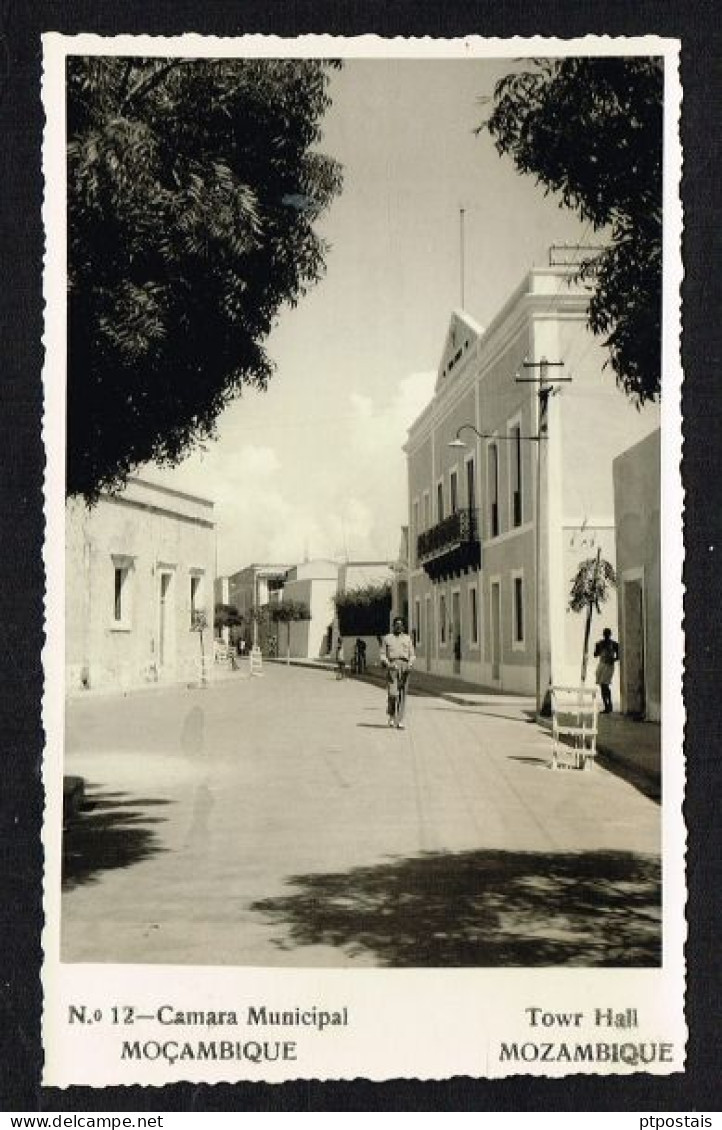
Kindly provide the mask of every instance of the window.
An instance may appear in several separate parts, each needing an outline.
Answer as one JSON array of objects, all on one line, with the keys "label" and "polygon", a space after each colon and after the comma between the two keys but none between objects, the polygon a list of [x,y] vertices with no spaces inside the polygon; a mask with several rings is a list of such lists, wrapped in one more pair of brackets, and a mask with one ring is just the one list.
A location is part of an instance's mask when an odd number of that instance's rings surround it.
[{"label": "window", "polygon": [[201,606],[202,594],[202,574],[194,573],[190,577],[190,625],[192,629],[195,626],[196,616],[203,611]]},{"label": "window", "polygon": [[430,497],[429,492],[424,492],[424,529],[428,530],[431,524],[430,507]]},{"label": "window", "polygon": [[131,571],[134,559],[124,556],[113,556],[112,599],[112,606],[111,627],[116,630],[130,630],[131,624]]},{"label": "window", "polygon": [[444,595],[441,594],[439,604],[439,619],[440,641],[441,645],[445,645],[446,641],[446,599]]},{"label": "window", "polygon": [[523,576],[516,574],[513,578],[513,637],[512,642],[514,647],[518,648],[524,645],[525,638],[524,633],[524,593]]},{"label": "window", "polygon": [[411,556],[414,563],[418,561],[418,537],[420,532],[419,523],[419,501],[414,499],[412,511],[413,516],[412,521]]},{"label": "window", "polygon": [[517,527],[522,524],[522,467],[521,444],[521,430],[520,425],[514,425],[510,431],[510,442],[511,508],[512,526]]},{"label": "window", "polygon": [[127,568],[116,566],[114,570],[114,620],[119,623],[123,621],[124,617],[123,614],[124,608],[123,591],[127,580],[128,572]]},{"label": "window", "polygon": [[467,487],[467,505],[469,509],[475,508],[475,467],[474,458],[469,458],[466,463]]},{"label": "window", "polygon": [[415,641],[418,646],[422,643],[421,614],[420,599],[416,598],[414,601],[414,627]]},{"label": "window", "polygon": [[489,481],[488,485],[489,507],[490,537],[496,537],[499,533],[499,460],[497,443],[493,443],[488,448],[489,469]]},{"label": "window", "polygon": [[471,632],[471,644],[475,646],[479,644],[478,617],[477,590],[476,587],[469,588],[469,605]]},{"label": "window", "polygon": [[454,515],[458,509],[458,476],[455,470],[450,472],[450,512]]},{"label": "window", "polygon": [[444,507],[443,486],[443,482],[439,482],[437,485],[437,524],[444,520]]}]

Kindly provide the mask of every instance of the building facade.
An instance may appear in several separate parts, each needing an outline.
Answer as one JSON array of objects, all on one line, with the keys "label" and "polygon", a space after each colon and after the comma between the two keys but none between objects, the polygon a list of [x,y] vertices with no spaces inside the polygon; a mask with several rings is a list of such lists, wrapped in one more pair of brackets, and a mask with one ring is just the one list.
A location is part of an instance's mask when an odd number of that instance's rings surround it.
[{"label": "building facade", "polygon": [[626,713],[652,721],[661,722],[661,610],[660,431],[656,431],[616,458],[613,465],[619,610],[620,676],[621,709]]},{"label": "building facade", "polygon": [[[390,586],[390,606],[388,623],[384,625],[384,632],[389,631],[393,607],[393,589],[396,572],[396,564],[388,561],[347,561],[339,564],[337,590],[341,594],[368,587]],[[378,637],[364,634],[341,637],[338,616],[334,620],[333,639],[333,653],[335,657],[338,640],[342,639],[343,654],[346,662],[350,664],[353,660],[357,639],[362,641],[366,646],[366,661],[368,665],[375,665],[379,660],[380,649]]]},{"label": "building facade", "polygon": [[[234,606],[245,621],[242,633],[249,645],[256,640],[265,654],[311,659],[335,657],[339,637],[338,622],[334,599],[337,594],[353,589],[390,583],[394,576],[394,565],[385,561],[353,561],[341,563],[325,559],[316,559],[293,565],[253,564],[229,576],[218,578],[215,588],[215,602]],[[283,601],[294,601],[306,605],[310,614],[310,619],[289,622],[274,622],[272,606]],[[253,607],[267,610],[254,626],[249,624],[248,611]],[[344,652],[349,662],[353,654],[355,639],[343,640]],[[379,648],[374,638],[370,642],[369,663]]]},{"label": "building facade", "polygon": [[[586,327],[588,292],[574,282],[568,267],[531,270],[485,331],[463,310],[452,314],[432,400],[411,427],[406,444],[409,490],[409,608],[420,669],[497,689],[530,694],[550,683],[579,683],[585,618],[566,610],[573,577],[579,562],[597,554],[615,563],[612,458],[659,423],[654,406],[638,413],[603,368],[607,355]],[[604,620],[617,624],[614,598],[604,608]],[[554,393],[541,397],[539,378],[546,375]]]},{"label": "building facade", "polygon": [[234,606],[241,616],[246,616],[251,608],[262,606],[280,600],[288,570],[293,567],[289,564],[262,564],[254,563],[230,575],[218,578],[215,589],[215,602]]},{"label": "building facade", "polygon": [[[131,477],[124,490],[116,495],[103,494],[90,510],[79,500],[69,501],[66,514],[66,677],[68,689],[122,688],[195,677],[200,669],[201,644],[212,650],[215,565],[215,528],[212,502]],[[198,629],[201,613],[207,623],[202,642]]]},{"label": "building facade", "polygon": [[337,591],[338,575],[338,565],[334,562],[320,559],[299,564],[289,570],[283,592],[283,599],[304,603],[310,612],[310,620],[293,621],[288,625],[279,624],[280,646],[281,655],[285,653],[286,639],[290,638],[290,656],[297,658],[320,658],[326,655],[330,649],[330,632],[335,616],[334,597]]}]

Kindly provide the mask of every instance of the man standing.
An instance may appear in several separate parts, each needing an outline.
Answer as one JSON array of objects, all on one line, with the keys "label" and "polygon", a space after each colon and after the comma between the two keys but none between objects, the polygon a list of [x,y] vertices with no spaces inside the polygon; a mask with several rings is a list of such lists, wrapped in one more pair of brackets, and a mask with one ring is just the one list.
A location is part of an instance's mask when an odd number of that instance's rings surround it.
[{"label": "man standing", "polygon": [[594,655],[599,660],[596,672],[596,682],[600,687],[605,713],[612,712],[611,684],[613,677],[615,664],[619,657],[619,649],[618,644],[612,637],[611,629],[605,627],[602,639],[595,644]]},{"label": "man standing", "polygon": [[393,619],[392,632],[381,641],[380,660],[387,672],[387,703],[388,725],[404,730],[404,719],[409,673],[415,661],[415,653],[412,639],[405,631],[404,621],[400,616]]}]

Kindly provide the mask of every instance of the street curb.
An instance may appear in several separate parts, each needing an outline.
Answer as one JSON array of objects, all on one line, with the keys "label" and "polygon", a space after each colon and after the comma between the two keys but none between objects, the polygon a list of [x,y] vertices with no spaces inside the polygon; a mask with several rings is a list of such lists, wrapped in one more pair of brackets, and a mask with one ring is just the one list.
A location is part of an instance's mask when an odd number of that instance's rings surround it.
[{"label": "street curb", "polygon": [[661,786],[661,772],[656,772],[640,764],[611,747],[603,743],[597,745],[597,751],[616,763],[632,771],[645,779],[651,784],[657,786]]},{"label": "street curb", "polygon": [[[600,741],[598,736],[597,741],[597,754],[600,754],[644,779],[651,785],[657,787],[661,787],[661,771],[657,773],[640,764],[632,758],[626,755],[607,743],[604,739]],[[537,717],[536,721],[539,726],[551,733],[551,719]]]}]

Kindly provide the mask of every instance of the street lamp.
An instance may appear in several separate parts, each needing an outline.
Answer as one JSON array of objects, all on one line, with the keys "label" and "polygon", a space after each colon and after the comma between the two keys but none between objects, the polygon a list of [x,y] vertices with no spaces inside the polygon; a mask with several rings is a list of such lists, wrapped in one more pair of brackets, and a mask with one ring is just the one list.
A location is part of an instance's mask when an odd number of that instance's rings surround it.
[{"label": "street lamp", "polygon": [[513,436],[501,435],[490,433],[481,433],[473,424],[463,424],[457,430],[456,437],[447,444],[448,448],[460,449],[464,449],[468,446],[464,441],[460,439],[460,433],[465,429],[470,429],[481,439],[505,440],[515,442],[518,440],[523,440],[537,442],[541,439],[546,438],[546,434],[531,436]]},{"label": "street lamp", "polygon": [[472,424],[462,424],[457,430],[455,438],[448,443],[448,447],[456,449],[463,448],[467,446],[460,437],[462,430],[472,430],[479,439],[504,440],[515,442],[522,440],[537,443],[535,538],[535,637],[536,713],[540,713],[542,709],[541,682],[541,619],[540,598],[541,590],[540,577],[541,555],[541,527],[540,516],[541,494],[541,440],[547,438],[546,426],[540,421],[540,430],[535,436],[520,436],[499,435],[481,432]]}]

